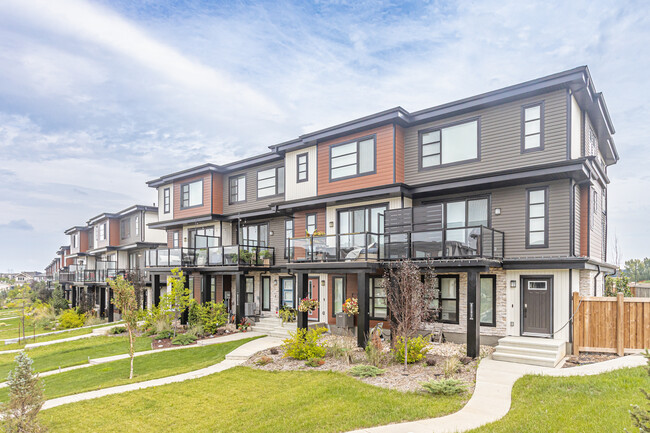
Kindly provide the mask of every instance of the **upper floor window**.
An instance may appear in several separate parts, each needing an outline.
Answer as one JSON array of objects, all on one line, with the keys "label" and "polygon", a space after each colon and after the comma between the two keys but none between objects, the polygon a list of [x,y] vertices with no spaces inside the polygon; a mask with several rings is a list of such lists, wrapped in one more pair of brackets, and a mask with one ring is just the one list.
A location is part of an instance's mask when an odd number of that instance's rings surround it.
[{"label": "upper floor window", "polygon": [[420,168],[428,168],[467,161],[477,160],[479,156],[478,131],[478,120],[473,120],[464,123],[421,131],[419,136],[420,142]]},{"label": "upper floor window", "polygon": [[371,174],[375,172],[376,147],[374,137],[366,138],[357,141],[335,145],[330,147],[330,180],[335,180],[348,178],[367,174]]},{"label": "upper floor window", "polygon": [[548,189],[544,187],[542,188],[531,189],[527,191],[527,220],[526,224],[527,230],[526,243],[527,248],[539,248],[548,246]]},{"label": "upper floor window", "polygon": [[290,246],[290,239],[294,237],[294,223],[293,219],[288,219],[286,220],[285,221],[285,258],[289,258]]},{"label": "upper floor window", "polygon": [[297,163],[297,182],[304,182],[308,180],[308,153],[298,154],[296,159]]},{"label": "upper floor window", "polygon": [[522,152],[533,150],[538,150],[543,149],[543,103],[537,103],[535,104],[522,107]]},{"label": "upper floor window", "polygon": [[308,214],[306,217],[306,231],[308,236],[310,236],[316,231],[317,221],[316,223],[317,218],[317,214]]},{"label": "upper floor window", "polygon": [[121,239],[129,238],[130,234],[130,220],[129,218],[125,218],[121,220],[120,221],[120,229]]},{"label": "upper floor window", "polygon": [[213,226],[209,226],[207,227],[202,227],[188,230],[189,246],[191,248],[202,248],[220,246],[220,237],[215,236],[215,230]]},{"label": "upper floor window", "polygon": [[165,214],[170,213],[171,207],[171,192],[170,188],[165,188],[163,192],[163,210]]},{"label": "upper floor window", "polygon": [[244,246],[257,246],[264,247],[268,246],[269,242],[268,237],[268,223],[263,223],[261,224],[255,224],[246,226],[241,228],[240,233],[240,244]]},{"label": "upper floor window", "polygon": [[181,186],[181,208],[186,208],[203,205],[203,179],[189,183],[183,184]]},{"label": "upper floor window", "polygon": [[98,225],[98,240],[102,240],[100,241],[106,240],[106,223],[105,223]]},{"label": "upper floor window", "polygon": [[278,167],[260,171],[257,174],[257,197],[259,198],[272,196],[282,194],[284,193],[284,167]]},{"label": "upper floor window", "polygon": [[229,178],[230,197],[229,202],[231,204],[240,202],[244,202],[246,199],[246,178],[244,174],[236,176]]},{"label": "upper floor window", "polygon": [[178,248],[180,245],[180,232],[178,231],[174,231],[172,234],[172,247],[174,248]]},{"label": "upper floor window", "polygon": [[140,232],[140,216],[135,216],[135,236],[139,236]]}]

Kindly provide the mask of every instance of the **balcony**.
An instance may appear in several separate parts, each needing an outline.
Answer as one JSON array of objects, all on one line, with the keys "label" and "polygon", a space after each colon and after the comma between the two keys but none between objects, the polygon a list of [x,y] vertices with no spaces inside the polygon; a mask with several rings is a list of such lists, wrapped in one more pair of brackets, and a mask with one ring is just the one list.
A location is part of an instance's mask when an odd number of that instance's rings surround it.
[{"label": "balcony", "polygon": [[192,248],[163,248],[148,250],[145,256],[145,267],[167,267],[172,268],[177,267],[181,268],[190,267],[211,267],[228,266],[269,267],[275,265],[275,251],[273,247],[247,245],[235,245],[231,246],[215,246]]},{"label": "balcony", "polygon": [[504,233],[484,226],[386,234],[380,234],[367,232],[346,234],[324,235],[289,239],[289,261],[294,263],[307,262],[328,262],[381,261],[408,259],[443,259],[447,260],[475,258],[502,259],[504,252]]}]

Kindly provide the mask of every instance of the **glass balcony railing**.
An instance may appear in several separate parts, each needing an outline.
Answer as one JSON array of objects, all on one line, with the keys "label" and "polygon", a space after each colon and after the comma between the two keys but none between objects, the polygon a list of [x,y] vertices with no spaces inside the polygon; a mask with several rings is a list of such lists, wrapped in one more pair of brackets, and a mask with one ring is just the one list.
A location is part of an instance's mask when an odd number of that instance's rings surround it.
[{"label": "glass balcony railing", "polygon": [[275,251],[273,247],[250,245],[235,245],[231,246],[209,246],[193,248],[163,248],[148,250],[145,256],[145,267],[202,267],[225,266],[243,266],[266,267],[273,266],[275,262]]}]

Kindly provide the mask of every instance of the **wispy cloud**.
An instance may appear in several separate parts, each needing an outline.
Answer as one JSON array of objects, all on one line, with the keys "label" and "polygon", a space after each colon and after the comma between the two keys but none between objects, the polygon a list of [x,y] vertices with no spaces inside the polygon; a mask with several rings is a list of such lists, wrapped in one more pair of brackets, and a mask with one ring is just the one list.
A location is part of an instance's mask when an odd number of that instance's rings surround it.
[{"label": "wispy cloud", "polygon": [[6,230],[31,231],[34,229],[33,226],[23,219],[19,220],[13,220],[5,224],[0,224],[0,230]]},{"label": "wispy cloud", "polygon": [[[62,0],[11,0],[0,3],[0,203],[0,224],[22,219],[30,221],[41,242],[64,243],[62,230],[100,212],[118,210],[136,202],[151,203],[156,198],[143,182],[155,176],[208,161],[224,162],[266,151],[265,147],[310,131],[398,105],[416,110],[588,63],[598,88],[604,92],[618,132],[615,138],[623,159],[610,172],[609,219],[626,257],[644,255],[650,232],[642,217],[650,212],[650,205],[639,199],[650,187],[650,179],[644,174],[650,153],[645,143],[650,135],[647,71],[650,59],[643,55],[650,41],[650,10],[644,2],[581,1],[565,3],[504,1],[416,2],[271,2],[267,3],[176,1],[143,2]],[[9,255],[0,252],[0,266],[20,267],[34,256],[47,264],[52,252],[34,237],[31,247]]]}]

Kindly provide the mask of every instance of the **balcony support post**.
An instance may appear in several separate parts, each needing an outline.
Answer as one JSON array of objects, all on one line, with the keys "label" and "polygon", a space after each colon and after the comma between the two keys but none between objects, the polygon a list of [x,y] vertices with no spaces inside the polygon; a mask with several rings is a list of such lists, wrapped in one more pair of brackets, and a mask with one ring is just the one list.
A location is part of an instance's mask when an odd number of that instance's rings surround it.
[{"label": "balcony support post", "polygon": [[235,275],[236,299],[236,320],[238,325],[242,320],[245,316],[246,289],[246,284],[245,277],[244,273],[240,273]]},{"label": "balcony support post", "polygon": [[357,317],[357,342],[359,347],[365,348],[369,332],[369,282],[368,273],[362,271],[357,274],[358,301],[359,313]]},{"label": "balcony support post", "polygon": [[[296,308],[302,299],[308,297],[308,273],[302,272],[297,274],[297,292],[298,300]],[[297,311],[297,328],[307,330],[308,328],[308,312],[303,312]]]},{"label": "balcony support post", "polygon": [[109,323],[114,321],[114,306],[112,301],[113,297],[113,291],[109,287],[108,292],[108,319]]},{"label": "balcony support post", "polygon": [[480,275],[478,269],[469,269],[467,272],[467,338],[467,356],[474,358],[478,357],[480,353]]},{"label": "balcony support post", "polygon": [[76,286],[71,286],[71,308],[76,308],[77,304],[76,303],[77,296],[76,298],[76,290],[77,290]]},{"label": "balcony support post", "polygon": [[153,276],[153,299],[152,304],[157,307],[160,301],[160,276],[161,275],[157,274]]}]

